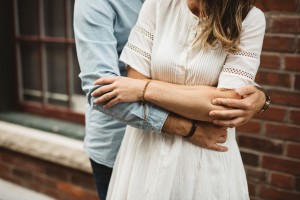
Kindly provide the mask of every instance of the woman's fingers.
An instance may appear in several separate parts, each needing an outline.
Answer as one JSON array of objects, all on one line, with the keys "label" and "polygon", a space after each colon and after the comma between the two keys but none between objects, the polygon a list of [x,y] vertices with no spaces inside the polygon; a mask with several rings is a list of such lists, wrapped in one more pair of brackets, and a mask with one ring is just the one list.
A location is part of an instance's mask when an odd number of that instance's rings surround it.
[{"label": "woman's fingers", "polygon": [[213,123],[216,125],[228,127],[232,127],[230,128],[236,127],[243,124],[247,121],[244,117],[237,117],[239,118],[235,118],[231,120],[213,120]]},{"label": "woman's fingers", "polygon": [[91,95],[94,97],[100,96],[106,93],[113,91],[115,89],[113,85],[111,84],[109,85],[105,85],[101,87],[100,87],[92,92]]},{"label": "woman's fingers", "polygon": [[237,117],[241,117],[245,115],[245,111],[240,109],[234,109],[230,110],[214,110],[209,112],[209,116],[215,119],[228,120],[230,120]]},{"label": "woman's fingers", "polygon": [[120,101],[118,97],[115,97],[113,98],[108,102],[104,105],[103,104],[103,108],[107,109],[119,103],[120,103]]},{"label": "woman's fingers", "polygon": [[210,116],[215,119],[213,123],[217,125],[231,127],[235,127],[241,125],[245,123],[250,119],[260,110],[263,105],[265,101],[265,97],[264,93],[257,89],[253,86],[248,85],[235,91],[244,98],[239,100],[233,99],[228,99],[218,98],[213,100],[211,104],[225,106],[234,109],[229,109],[221,111],[214,110],[209,113]]},{"label": "woman's fingers", "polygon": [[248,109],[251,105],[247,102],[240,99],[239,100],[237,99],[231,99],[221,98],[217,98],[212,101],[212,104],[217,105],[224,106],[232,108],[243,109],[243,110]]},{"label": "woman's fingers", "polygon": [[104,86],[100,87],[92,92],[91,95],[91,96],[95,97],[100,96],[104,94],[106,94],[107,95],[101,98],[100,97],[95,101],[100,103],[113,97],[113,96],[111,97],[112,94],[107,94],[115,89],[113,83],[119,78],[117,77],[105,77],[103,78],[98,79],[93,83],[96,85],[102,85]]},{"label": "woman's fingers", "polygon": [[117,79],[121,77],[116,76],[113,76],[111,77],[105,77],[97,79],[94,83],[94,85],[97,85],[110,84],[117,80]]},{"label": "woman's fingers", "polygon": [[95,99],[94,102],[96,104],[100,104],[111,99],[116,97],[117,95],[116,93],[112,91],[113,92],[109,92]]},{"label": "woman's fingers", "polygon": [[247,85],[245,86],[235,90],[240,96],[247,96],[252,94],[256,92],[257,89],[252,85]]}]

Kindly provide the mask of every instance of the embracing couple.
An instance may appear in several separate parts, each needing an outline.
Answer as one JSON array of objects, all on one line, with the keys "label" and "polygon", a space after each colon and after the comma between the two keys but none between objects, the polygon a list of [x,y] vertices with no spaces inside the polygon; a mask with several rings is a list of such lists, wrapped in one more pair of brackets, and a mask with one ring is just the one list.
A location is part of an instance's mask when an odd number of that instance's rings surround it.
[{"label": "embracing couple", "polygon": [[265,91],[253,81],[258,70],[265,29],[265,18],[263,13],[254,6],[255,0],[80,0],[75,0],[74,25],[77,51],[81,72],[82,87],[87,96],[86,113],[86,132],[84,147],[90,159],[100,199],[124,200],[249,200],[248,188],[245,172],[236,140],[235,127],[245,123],[256,114],[267,109],[271,101]]}]

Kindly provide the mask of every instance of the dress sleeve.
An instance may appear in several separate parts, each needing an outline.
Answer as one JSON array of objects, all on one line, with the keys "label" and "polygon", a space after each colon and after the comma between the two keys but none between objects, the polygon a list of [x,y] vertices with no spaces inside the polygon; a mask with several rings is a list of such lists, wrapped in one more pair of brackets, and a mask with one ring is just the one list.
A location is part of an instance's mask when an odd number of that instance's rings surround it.
[{"label": "dress sleeve", "polygon": [[140,14],[138,20],[136,24],[131,31],[129,36],[128,41],[124,48],[120,57],[120,60],[130,66],[137,71],[145,76],[150,77],[151,55],[154,36],[155,31],[156,27],[156,0],[146,0],[141,9]]},{"label": "dress sleeve", "polygon": [[242,24],[242,30],[240,43],[239,47],[240,51],[233,54],[229,54],[227,57],[219,78],[218,84],[218,88],[231,89],[236,89],[249,84],[255,85],[254,81],[260,62],[260,56],[262,48],[263,40],[266,26],[265,17],[262,11],[255,7],[253,7],[250,11],[247,16],[244,20]]}]

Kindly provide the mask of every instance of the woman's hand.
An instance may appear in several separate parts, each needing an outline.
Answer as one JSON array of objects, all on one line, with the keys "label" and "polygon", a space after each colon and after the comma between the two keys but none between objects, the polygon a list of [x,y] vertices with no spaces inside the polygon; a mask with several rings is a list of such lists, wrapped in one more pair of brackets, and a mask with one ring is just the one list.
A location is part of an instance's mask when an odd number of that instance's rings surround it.
[{"label": "woman's hand", "polygon": [[244,124],[250,120],[255,114],[259,112],[265,102],[265,94],[261,91],[251,85],[249,85],[236,90],[239,95],[243,97],[242,99],[232,99],[218,98],[213,100],[211,104],[225,106],[231,109],[221,110],[214,110],[209,113],[210,117],[214,117],[213,123],[220,126],[232,127],[236,127],[240,125]]},{"label": "woman's hand", "polygon": [[93,83],[96,85],[104,85],[94,91],[90,94],[94,97],[99,97],[93,102],[97,104],[105,103],[103,107],[108,108],[116,104],[124,102],[130,102],[139,101],[143,98],[142,97],[143,90],[147,81],[145,80],[129,78],[127,77],[116,76],[112,77],[107,77],[98,79]]}]

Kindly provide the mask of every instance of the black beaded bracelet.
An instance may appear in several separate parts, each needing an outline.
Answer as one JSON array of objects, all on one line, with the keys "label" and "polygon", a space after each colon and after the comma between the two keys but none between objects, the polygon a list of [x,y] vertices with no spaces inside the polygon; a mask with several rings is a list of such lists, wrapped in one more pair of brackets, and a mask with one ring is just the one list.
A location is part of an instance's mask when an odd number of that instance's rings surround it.
[{"label": "black beaded bracelet", "polygon": [[192,123],[192,127],[190,131],[187,135],[183,136],[185,138],[191,138],[195,133],[197,126],[196,125],[196,121],[193,120]]}]

